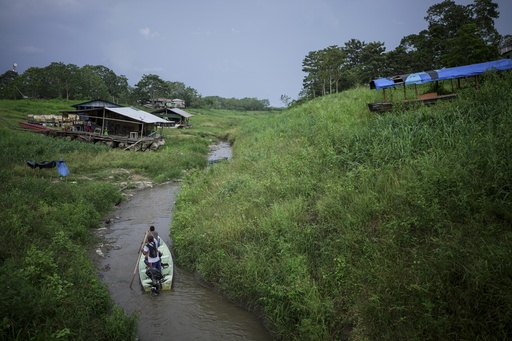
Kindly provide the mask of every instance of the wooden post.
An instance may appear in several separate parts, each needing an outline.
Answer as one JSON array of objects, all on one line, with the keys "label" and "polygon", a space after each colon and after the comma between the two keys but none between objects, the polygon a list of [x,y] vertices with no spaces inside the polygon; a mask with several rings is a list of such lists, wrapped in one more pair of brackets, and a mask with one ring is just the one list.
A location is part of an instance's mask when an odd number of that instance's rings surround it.
[{"label": "wooden post", "polygon": [[105,107],[103,107],[103,112],[102,127],[101,131],[100,136],[104,136],[103,135],[105,124]]}]

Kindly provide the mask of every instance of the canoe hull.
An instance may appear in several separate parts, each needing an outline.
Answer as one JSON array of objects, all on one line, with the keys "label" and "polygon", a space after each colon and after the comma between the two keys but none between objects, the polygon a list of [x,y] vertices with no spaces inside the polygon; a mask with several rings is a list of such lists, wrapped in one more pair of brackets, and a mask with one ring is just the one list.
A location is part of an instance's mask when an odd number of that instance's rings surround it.
[{"label": "canoe hull", "polygon": [[[162,284],[160,290],[171,290],[172,286],[173,274],[173,262],[172,255],[169,248],[161,238],[159,238],[160,242],[159,251],[162,252],[162,275],[164,276],[160,283]],[[145,257],[142,253],[139,262],[139,276],[142,287],[145,292],[151,292],[152,284],[152,280],[147,276],[146,271],[147,267],[144,261]]]}]

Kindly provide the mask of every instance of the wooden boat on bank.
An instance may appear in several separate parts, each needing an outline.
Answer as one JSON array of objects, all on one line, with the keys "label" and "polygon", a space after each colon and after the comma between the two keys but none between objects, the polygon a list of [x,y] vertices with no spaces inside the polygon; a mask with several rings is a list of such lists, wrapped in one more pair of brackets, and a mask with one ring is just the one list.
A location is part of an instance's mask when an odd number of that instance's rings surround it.
[{"label": "wooden boat on bank", "polygon": [[[512,69],[512,60],[508,59],[501,59],[493,61],[475,64],[440,69],[424,72],[423,71],[409,74],[398,75],[384,78],[375,79],[370,82],[370,89],[383,90],[383,102],[369,103],[368,106],[370,111],[375,112],[384,112],[392,110],[395,106],[406,109],[415,108],[421,105],[430,105],[443,100],[451,100],[457,97],[455,90],[454,80],[458,89],[461,89],[461,80],[467,81],[474,77],[476,90],[478,90],[478,82],[479,76],[487,72],[500,72]],[[438,94],[437,92],[431,92],[419,94],[418,90],[418,86],[426,83],[436,82],[435,89],[439,88],[439,81],[449,81],[451,86],[451,93]],[[403,86],[403,96],[393,99],[393,89]],[[415,97],[412,99],[408,99],[407,86],[414,86],[414,91]],[[386,95],[386,89],[390,90],[391,99],[389,101]],[[445,91],[444,86],[440,86]]]},{"label": "wooden boat on bank", "polygon": [[142,287],[145,292],[152,292],[156,294],[162,290],[171,290],[173,277],[173,262],[172,255],[168,246],[160,237],[159,240],[159,246],[158,250],[162,253],[161,260],[162,268],[161,272],[152,268],[148,268],[144,261],[145,257],[142,253],[140,254],[139,265],[139,276]]}]

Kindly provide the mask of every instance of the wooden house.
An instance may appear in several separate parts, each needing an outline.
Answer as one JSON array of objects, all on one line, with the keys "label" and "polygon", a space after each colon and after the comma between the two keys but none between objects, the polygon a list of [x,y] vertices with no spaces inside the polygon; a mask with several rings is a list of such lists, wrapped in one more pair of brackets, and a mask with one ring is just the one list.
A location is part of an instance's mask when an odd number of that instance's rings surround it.
[{"label": "wooden house", "polygon": [[186,107],[185,102],[185,100],[179,99],[173,99],[171,102],[171,107],[184,109]]},{"label": "wooden house", "polygon": [[162,108],[152,111],[151,113],[161,118],[166,120],[168,122],[164,126],[180,128],[187,127],[191,127],[189,120],[193,115],[181,109],[177,108],[170,108]]},{"label": "wooden house", "polygon": [[74,105],[75,110],[65,111],[61,113],[64,115],[76,114],[80,119],[69,128],[72,130],[95,133],[101,135],[112,135],[138,137],[150,136],[156,134],[156,128],[160,125],[168,123],[165,119],[159,117],[138,109],[131,107],[124,107],[114,103],[102,100],[95,100]]},{"label": "wooden house", "polygon": [[501,56],[501,58],[510,59],[512,59],[512,46],[506,46],[502,48],[501,48],[500,52]]},{"label": "wooden house", "polygon": [[149,101],[149,105],[145,106],[147,107],[150,108],[158,108],[163,107],[172,106],[172,101],[171,99],[163,98],[156,98],[154,99],[150,99]]}]

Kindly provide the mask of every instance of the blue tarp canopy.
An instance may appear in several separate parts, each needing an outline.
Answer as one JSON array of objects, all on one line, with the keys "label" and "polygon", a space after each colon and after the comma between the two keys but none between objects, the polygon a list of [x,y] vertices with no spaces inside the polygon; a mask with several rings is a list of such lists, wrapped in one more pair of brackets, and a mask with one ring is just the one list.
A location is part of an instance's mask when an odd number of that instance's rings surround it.
[{"label": "blue tarp canopy", "polygon": [[377,90],[394,87],[400,85],[421,84],[434,81],[446,80],[459,78],[476,76],[488,71],[503,71],[512,69],[512,60],[508,59],[503,59],[494,61],[450,68],[446,68],[432,71],[407,74],[377,79],[370,82],[370,89],[377,89]]}]

